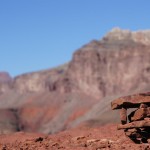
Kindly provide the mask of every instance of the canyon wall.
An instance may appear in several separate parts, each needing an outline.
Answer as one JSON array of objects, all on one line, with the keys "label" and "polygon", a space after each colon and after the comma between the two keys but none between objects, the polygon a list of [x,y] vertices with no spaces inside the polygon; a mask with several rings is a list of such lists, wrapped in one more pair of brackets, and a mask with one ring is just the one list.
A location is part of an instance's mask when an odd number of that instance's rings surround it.
[{"label": "canyon wall", "polygon": [[150,90],[150,32],[149,30],[133,32],[126,30],[122,30],[118,28],[115,28],[104,36],[101,40],[93,40],[79,49],[73,54],[73,58],[69,63],[56,68],[20,75],[14,78],[15,79],[10,78],[8,74],[0,75],[0,108],[14,111],[8,111],[17,117],[17,130],[31,131],[47,133],[52,133],[72,127],[76,126],[84,122],[90,122],[90,125],[94,124],[95,120],[100,124],[107,123],[118,119],[112,117],[113,115],[110,110],[110,103],[113,97],[139,92],[145,92]]}]

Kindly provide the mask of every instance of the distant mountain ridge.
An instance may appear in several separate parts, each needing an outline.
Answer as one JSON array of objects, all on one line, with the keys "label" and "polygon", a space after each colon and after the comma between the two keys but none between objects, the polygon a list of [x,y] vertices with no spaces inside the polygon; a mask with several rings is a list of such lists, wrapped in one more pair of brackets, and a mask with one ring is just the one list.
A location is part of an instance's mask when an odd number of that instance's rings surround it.
[{"label": "distant mountain ridge", "polygon": [[2,83],[7,82],[13,79],[11,77],[9,74],[10,73],[5,72],[0,72],[0,83],[4,82]]},{"label": "distant mountain ridge", "polygon": [[[110,112],[110,102],[115,96],[125,95],[137,92],[144,92],[150,90],[150,30],[133,32],[126,30],[122,30],[118,28],[114,28],[100,40],[93,40],[76,51],[73,55],[71,62],[54,69],[24,74],[9,80],[6,84],[0,83],[0,108],[8,110],[15,116],[17,121],[16,130],[31,131],[47,133],[53,133],[73,127],[87,121],[88,125],[101,124],[114,121],[117,117]],[[4,130],[6,124],[0,121],[0,129]],[[11,123],[12,116],[9,121]]]}]

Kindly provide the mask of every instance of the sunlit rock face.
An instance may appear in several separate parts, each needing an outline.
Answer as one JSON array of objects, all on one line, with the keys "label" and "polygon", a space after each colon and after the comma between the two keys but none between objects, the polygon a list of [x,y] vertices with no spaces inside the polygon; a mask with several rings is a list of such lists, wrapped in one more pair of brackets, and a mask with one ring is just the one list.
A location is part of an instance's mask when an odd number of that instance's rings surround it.
[{"label": "sunlit rock face", "polygon": [[[69,84],[71,90],[74,91],[78,90],[93,95],[100,97],[117,94],[125,94],[131,91],[140,91],[146,88],[150,82],[150,31],[145,31],[131,32],[128,30],[123,30],[116,28],[107,34],[99,41],[93,41],[84,46],[74,53],[73,58],[69,65],[67,72],[67,80],[66,84],[70,83]],[[64,84],[64,89],[67,86]]]},{"label": "sunlit rock face", "polygon": [[37,72],[29,73],[24,74],[16,77],[15,76],[13,85],[16,90],[21,93],[32,92],[38,92],[55,90],[55,87],[54,89],[53,85],[58,79],[59,78],[63,75],[67,68],[67,64],[63,65],[53,69],[49,69]]},{"label": "sunlit rock face", "polygon": [[124,40],[132,42],[140,43],[146,45],[150,45],[150,30],[141,30],[133,32],[132,32],[129,30],[122,30],[119,28],[115,28],[113,29],[107,34],[106,35],[104,38],[105,39],[107,39],[111,41],[115,40],[119,41]]}]

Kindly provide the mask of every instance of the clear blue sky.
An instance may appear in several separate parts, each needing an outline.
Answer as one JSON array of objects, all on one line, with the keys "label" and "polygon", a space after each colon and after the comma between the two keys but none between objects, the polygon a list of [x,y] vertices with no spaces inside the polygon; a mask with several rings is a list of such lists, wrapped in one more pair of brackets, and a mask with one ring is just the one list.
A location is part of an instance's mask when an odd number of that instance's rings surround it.
[{"label": "clear blue sky", "polygon": [[88,42],[93,39],[100,39],[103,35],[114,27],[120,27],[124,29],[136,30],[143,29],[150,29],[150,0],[0,0],[0,71],[7,71],[13,76],[28,72],[54,67],[69,61],[72,57],[73,52],[80,47]]}]

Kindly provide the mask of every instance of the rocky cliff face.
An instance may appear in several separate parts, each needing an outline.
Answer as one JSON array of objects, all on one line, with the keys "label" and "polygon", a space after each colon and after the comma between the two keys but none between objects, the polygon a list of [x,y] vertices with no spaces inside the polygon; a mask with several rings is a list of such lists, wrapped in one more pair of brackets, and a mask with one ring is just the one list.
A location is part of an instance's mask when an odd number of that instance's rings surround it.
[{"label": "rocky cliff face", "polygon": [[[72,61],[66,65],[54,69],[31,73],[18,76],[6,84],[0,83],[0,89],[1,93],[0,98],[0,108],[11,108],[15,109],[18,116],[20,130],[31,131],[37,131],[47,133],[53,133],[79,124],[84,121],[88,121],[92,124],[94,119],[100,123],[109,122],[113,119],[111,113],[105,113],[110,111],[110,101],[113,99],[109,96],[124,95],[135,92],[144,92],[150,90],[150,31],[141,31],[133,32],[116,28],[109,32],[100,40],[94,40],[82,47],[74,53]],[[4,91],[5,86],[7,87]]]},{"label": "rocky cliff face", "polygon": [[[68,69],[66,72],[67,75],[63,79],[65,83],[61,85],[65,89],[68,83],[71,84],[70,90],[74,91],[79,90],[92,95],[100,98],[113,95],[120,94],[126,94],[130,91],[140,91],[146,88],[150,82],[150,36],[149,31],[143,31],[135,32],[123,31],[119,29],[114,29],[101,40],[99,41],[93,41],[84,46],[74,53],[73,58],[69,65]],[[58,88],[62,87],[58,83]],[[67,77],[67,83],[65,81]]]},{"label": "rocky cliff face", "polygon": [[45,70],[37,72],[29,73],[18,76],[14,78],[13,87],[15,89],[21,93],[34,92],[38,92],[50,90],[53,90],[53,84],[63,75],[67,68],[67,64],[66,64],[64,65],[63,65],[53,69]]}]

